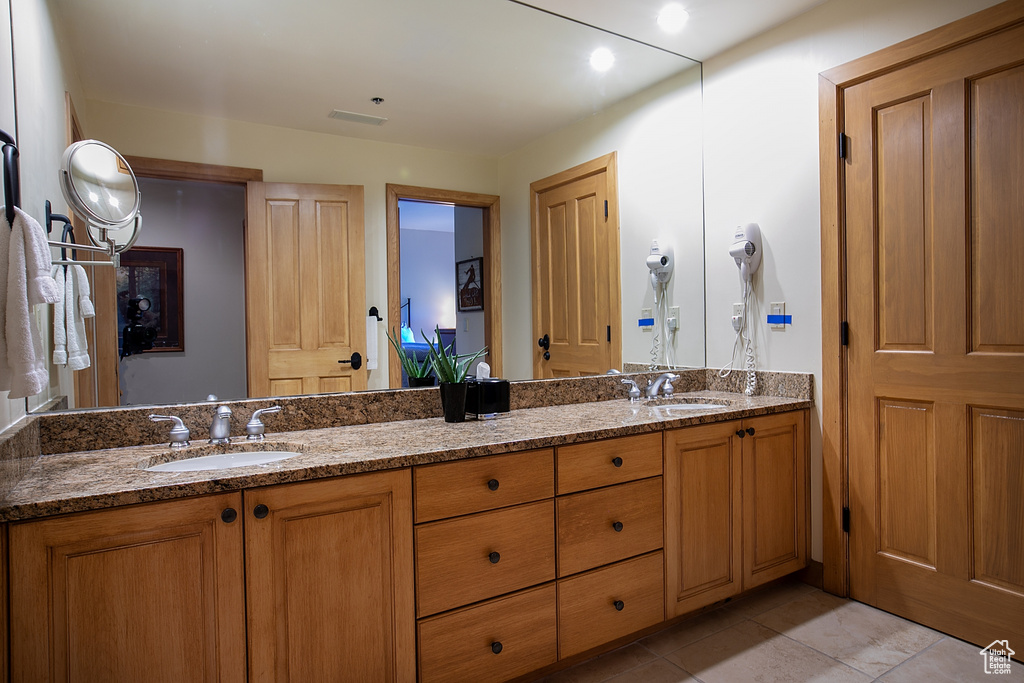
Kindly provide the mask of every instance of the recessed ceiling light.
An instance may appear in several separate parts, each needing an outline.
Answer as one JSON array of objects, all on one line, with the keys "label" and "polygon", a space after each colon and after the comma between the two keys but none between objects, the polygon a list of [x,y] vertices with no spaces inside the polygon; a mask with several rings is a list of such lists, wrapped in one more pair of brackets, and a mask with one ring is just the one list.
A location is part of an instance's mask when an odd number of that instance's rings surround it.
[{"label": "recessed ceiling light", "polygon": [[590,58],[590,64],[592,68],[599,72],[606,72],[612,67],[615,61],[615,56],[609,49],[601,47],[594,50]]},{"label": "recessed ceiling light", "polygon": [[669,33],[677,33],[682,30],[689,17],[688,13],[679,3],[670,3],[663,8],[659,14],[657,20],[659,26],[665,31]]}]

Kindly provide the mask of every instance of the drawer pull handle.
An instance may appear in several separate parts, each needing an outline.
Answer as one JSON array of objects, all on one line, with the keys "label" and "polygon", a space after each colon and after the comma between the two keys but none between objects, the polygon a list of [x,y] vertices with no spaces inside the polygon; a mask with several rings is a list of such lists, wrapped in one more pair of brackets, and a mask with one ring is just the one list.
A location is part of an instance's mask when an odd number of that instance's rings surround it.
[{"label": "drawer pull handle", "polygon": [[497,564],[500,560],[500,555],[497,551],[489,553],[489,561],[493,564]]},{"label": "drawer pull handle", "polygon": [[741,439],[745,437],[746,433],[741,429],[736,431],[736,435]]},{"label": "drawer pull handle", "polygon": [[491,479],[487,482],[487,486],[490,491],[496,491],[499,487],[499,481],[496,479]]},{"label": "drawer pull handle", "polygon": [[494,641],[491,645],[491,649],[492,653],[496,655],[501,653],[503,649],[502,643],[498,641]]},{"label": "drawer pull handle", "polygon": [[622,458],[617,456],[616,456],[611,461],[614,466],[618,468],[622,466],[623,462]]},{"label": "drawer pull handle", "polygon": [[614,608],[618,611],[622,611],[624,608],[624,602],[620,600],[616,600],[613,604]]},{"label": "drawer pull handle", "polygon": [[612,528],[613,528],[615,532],[621,532],[623,528],[623,526],[622,522],[617,521],[612,524]]},{"label": "drawer pull handle", "polygon": [[221,518],[223,522],[228,523],[234,522],[237,518],[237,512],[235,509],[228,507],[223,510],[221,514]]},{"label": "drawer pull handle", "polygon": [[262,519],[266,517],[269,513],[269,509],[265,504],[260,504],[255,506],[253,513],[257,519]]}]

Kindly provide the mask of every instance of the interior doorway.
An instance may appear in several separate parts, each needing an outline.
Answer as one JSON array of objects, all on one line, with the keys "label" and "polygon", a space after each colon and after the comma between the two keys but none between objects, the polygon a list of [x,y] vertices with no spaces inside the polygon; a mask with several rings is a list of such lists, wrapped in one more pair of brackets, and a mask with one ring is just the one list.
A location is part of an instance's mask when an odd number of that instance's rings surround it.
[{"label": "interior doorway", "polygon": [[[500,253],[499,200],[497,196],[388,184],[387,190],[388,324],[400,336],[407,353],[418,355],[430,340],[422,339],[421,330],[430,337],[436,327],[440,329],[443,343],[456,343],[456,352],[473,352],[484,346],[488,347],[487,361],[494,376],[501,376]],[[389,347],[389,386],[395,388],[408,385],[398,359]]]},{"label": "interior doorway", "polygon": [[[96,269],[96,273],[93,285],[93,299],[96,310],[95,335],[90,341],[91,353],[95,353],[94,361],[95,371],[95,387],[81,382],[76,376],[77,392],[81,400],[83,396],[96,396],[94,404],[79,403],[80,407],[109,407],[120,405],[119,371],[118,318],[115,273],[110,269]],[[137,178],[216,184],[240,187],[244,193],[247,181],[262,181],[262,170],[129,156],[125,156]]]}]

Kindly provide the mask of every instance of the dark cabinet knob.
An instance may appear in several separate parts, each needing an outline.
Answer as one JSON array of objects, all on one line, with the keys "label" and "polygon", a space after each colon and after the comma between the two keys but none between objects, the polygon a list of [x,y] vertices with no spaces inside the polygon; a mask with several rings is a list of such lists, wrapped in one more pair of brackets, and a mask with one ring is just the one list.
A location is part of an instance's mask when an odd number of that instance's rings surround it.
[{"label": "dark cabinet knob", "polygon": [[753,427],[749,427],[745,430],[748,435],[752,435],[751,436],[755,434],[755,430]]},{"label": "dark cabinet knob", "polygon": [[262,519],[266,517],[269,513],[269,509],[265,504],[256,505],[253,511],[254,516],[258,519]]},{"label": "dark cabinet knob", "polygon": [[624,608],[624,602],[620,600],[616,600],[613,604],[614,608],[618,611],[622,611]]},{"label": "dark cabinet knob", "polygon": [[498,641],[494,641],[491,645],[491,649],[492,653],[497,655],[501,653],[503,649],[502,643]]},{"label": "dark cabinet knob", "polygon": [[230,507],[223,510],[221,514],[221,518],[223,522],[228,523],[234,522],[237,518],[237,511]]},{"label": "dark cabinet knob", "polygon": [[538,346],[543,349],[547,351],[550,346],[550,338],[548,334],[546,334],[538,340]]},{"label": "dark cabinet knob", "polygon": [[549,351],[545,351],[543,355],[544,360],[550,360],[550,353]]},{"label": "dark cabinet knob", "polygon": [[487,486],[490,491],[496,491],[499,487],[499,481],[496,479],[491,479],[487,482]]},{"label": "dark cabinet knob", "polygon": [[622,458],[617,456],[612,459],[612,464],[617,468],[622,466],[623,462]]},{"label": "dark cabinet knob", "polygon": [[489,561],[493,564],[497,564],[500,560],[500,555],[497,551],[489,553]]},{"label": "dark cabinet knob", "polygon": [[623,528],[623,524],[621,522],[617,521],[612,524],[613,529],[617,532],[621,532]]},{"label": "dark cabinet knob", "polygon": [[741,439],[745,437],[746,433],[741,429],[736,431],[736,435]]}]

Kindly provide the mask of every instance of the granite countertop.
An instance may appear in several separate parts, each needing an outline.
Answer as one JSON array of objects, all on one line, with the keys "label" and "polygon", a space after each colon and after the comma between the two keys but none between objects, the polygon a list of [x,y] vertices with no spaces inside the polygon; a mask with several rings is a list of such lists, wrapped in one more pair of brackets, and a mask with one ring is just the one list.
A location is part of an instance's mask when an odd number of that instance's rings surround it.
[{"label": "granite countertop", "polygon": [[514,410],[508,418],[450,424],[438,417],[267,434],[266,443],[250,450],[299,450],[301,454],[282,461],[221,470],[172,473],[150,472],[142,468],[164,461],[246,448],[244,439],[234,438],[231,447],[215,447],[197,439],[190,448],[173,453],[166,444],[128,447],[40,456],[0,504],[0,520],[9,521],[291,482],[540,448],[807,408],[813,404],[809,399],[746,395],[716,391],[696,391],[657,401],[661,404],[696,401],[725,403],[728,407],[684,411],[660,409],[648,403],[631,404],[623,399]]}]

